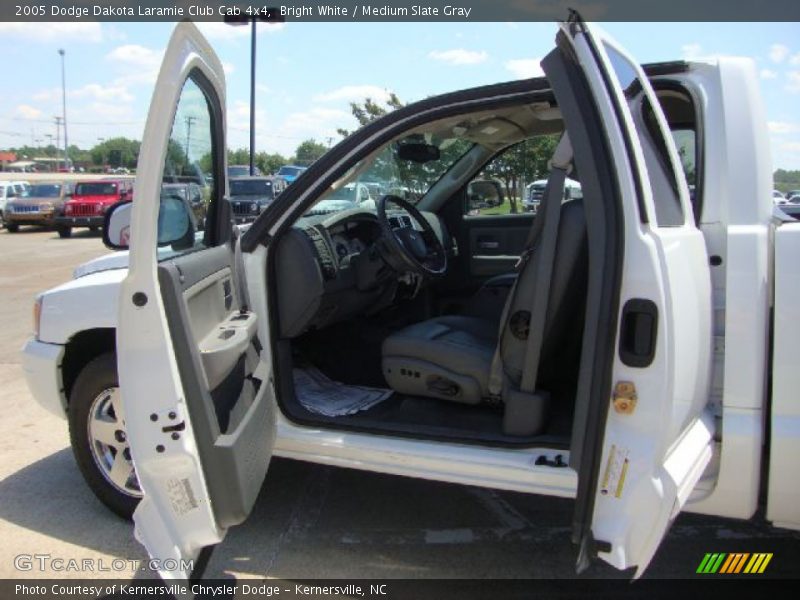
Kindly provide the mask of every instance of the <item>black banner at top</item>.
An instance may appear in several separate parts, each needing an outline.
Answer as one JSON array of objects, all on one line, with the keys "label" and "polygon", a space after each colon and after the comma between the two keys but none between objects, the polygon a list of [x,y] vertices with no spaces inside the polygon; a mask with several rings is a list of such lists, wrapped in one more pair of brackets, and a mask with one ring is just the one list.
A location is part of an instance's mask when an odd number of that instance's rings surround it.
[{"label": "black banner at top", "polygon": [[186,19],[201,21],[271,20],[333,22],[351,21],[364,22],[396,21],[401,22],[469,22],[507,21],[511,22],[556,21],[565,19],[570,9],[577,10],[585,20],[639,22],[800,21],[800,0],[455,0],[451,2],[416,0],[214,0],[3,0],[0,4],[0,21],[178,21]]}]

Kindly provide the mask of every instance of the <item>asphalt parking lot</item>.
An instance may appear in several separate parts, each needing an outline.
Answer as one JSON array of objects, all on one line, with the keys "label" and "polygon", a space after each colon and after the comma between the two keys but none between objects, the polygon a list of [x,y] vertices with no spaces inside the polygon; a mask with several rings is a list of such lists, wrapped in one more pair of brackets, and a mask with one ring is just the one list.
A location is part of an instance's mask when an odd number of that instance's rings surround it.
[{"label": "asphalt parking lot", "polygon": [[[246,525],[233,530],[213,554],[205,575],[217,578],[275,577],[280,578],[573,578],[576,551],[570,542],[572,501],[537,497],[353,471],[284,460],[274,460],[255,510]],[[134,539],[132,527],[105,509],[84,484],[72,457],[65,423],[38,407],[28,392],[20,365],[19,351],[31,330],[31,303],[36,293],[68,280],[75,265],[106,252],[97,234],[77,231],[72,239],[61,240],[54,232],[24,230],[16,235],[0,231],[0,319],[3,324],[0,345],[0,400],[3,412],[0,431],[0,578],[86,577],[89,573],[16,570],[14,557],[20,554],[47,554],[65,559],[145,559],[143,550]],[[761,513],[750,522],[681,514],[645,576],[671,578],[691,577],[706,552],[771,552],[775,555],[765,576],[796,577],[800,571],[800,533],[770,528]],[[603,565],[593,565],[582,577],[627,577]],[[144,575],[131,567],[102,575],[137,579]]]}]

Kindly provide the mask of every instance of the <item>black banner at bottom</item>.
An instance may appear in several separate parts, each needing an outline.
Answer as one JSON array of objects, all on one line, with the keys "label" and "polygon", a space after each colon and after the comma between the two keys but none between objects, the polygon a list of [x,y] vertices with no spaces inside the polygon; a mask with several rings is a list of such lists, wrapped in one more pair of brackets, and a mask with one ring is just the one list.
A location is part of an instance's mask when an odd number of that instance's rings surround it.
[{"label": "black banner at bottom", "polygon": [[574,598],[609,599],[671,599],[708,598],[723,594],[725,600],[760,598],[767,594],[773,599],[796,597],[797,580],[760,579],[756,577],[728,578],[712,576],[706,579],[680,580],[607,580],[589,579],[537,580],[460,580],[430,579],[408,580],[331,580],[227,579],[196,582],[151,580],[0,580],[0,599],[15,598],[37,600],[85,600],[134,598],[164,600],[192,598],[222,600],[263,598],[310,599],[364,598],[370,600],[406,600],[485,598],[498,599]]}]

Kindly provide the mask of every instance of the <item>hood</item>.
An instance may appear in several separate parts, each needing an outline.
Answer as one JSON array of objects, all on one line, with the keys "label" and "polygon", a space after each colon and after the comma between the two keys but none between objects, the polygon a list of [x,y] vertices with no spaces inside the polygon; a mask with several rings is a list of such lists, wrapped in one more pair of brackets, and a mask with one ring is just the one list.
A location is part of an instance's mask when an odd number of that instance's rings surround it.
[{"label": "hood", "polygon": [[76,203],[115,203],[120,199],[118,194],[113,195],[93,195],[73,196],[71,202]]},{"label": "hood", "polygon": [[10,200],[9,202],[17,205],[36,205],[45,203],[58,204],[62,204],[65,200],[61,197],[48,197],[28,196],[23,197],[17,197]]},{"label": "hood", "polygon": [[250,202],[248,203],[256,202],[260,204],[271,203],[274,199],[274,197],[269,195],[231,195],[229,199],[231,203],[232,202]]},{"label": "hood", "polygon": [[127,250],[122,250],[113,252],[86,262],[76,267],[73,272],[73,278],[76,279],[97,272],[118,269],[127,269],[129,259]]}]

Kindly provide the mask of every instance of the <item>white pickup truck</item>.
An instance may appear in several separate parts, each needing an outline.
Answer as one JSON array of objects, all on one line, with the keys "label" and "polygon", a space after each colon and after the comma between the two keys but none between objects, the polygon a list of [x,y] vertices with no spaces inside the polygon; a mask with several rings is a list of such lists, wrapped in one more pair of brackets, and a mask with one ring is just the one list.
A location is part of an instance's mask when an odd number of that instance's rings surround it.
[{"label": "white pickup truck", "polygon": [[[133,515],[137,536],[154,558],[191,561],[248,517],[273,455],[372,471],[575,499],[574,534],[580,569],[596,556],[621,569],[645,570],[674,517],[682,510],[745,519],[753,516],[765,478],[767,516],[776,526],[800,528],[800,368],[800,323],[794,314],[800,303],[800,224],[772,222],[771,167],[766,125],[754,65],[743,58],[640,66],[607,36],[574,15],[558,29],[554,48],[541,62],[545,77],[454,92],[404,107],[354,133],[314,164],[240,236],[233,230],[225,197],[225,85],[222,64],[192,24],[178,24],[168,47],[153,97],[137,169],[137,200],[109,212],[103,237],[109,246],[131,248],[80,266],[72,280],[37,297],[35,336],[24,348],[24,366],[33,395],[45,408],[68,419],[77,463],[97,496],[121,515]],[[469,215],[465,189],[506,149],[540,136],[559,138],[546,191],[537,214]],[[162,186],[201,166],[213,186],[205,229],[199,232],[179,200],[163,197]],[[342,187],[362,180],[423,189],[418,203],[388,194],[372,206],[327,202]],[[583,199],[563,200],[566,175],[580,183]],[[163,577],[188,577],[191,563],[182,562]]]}]

